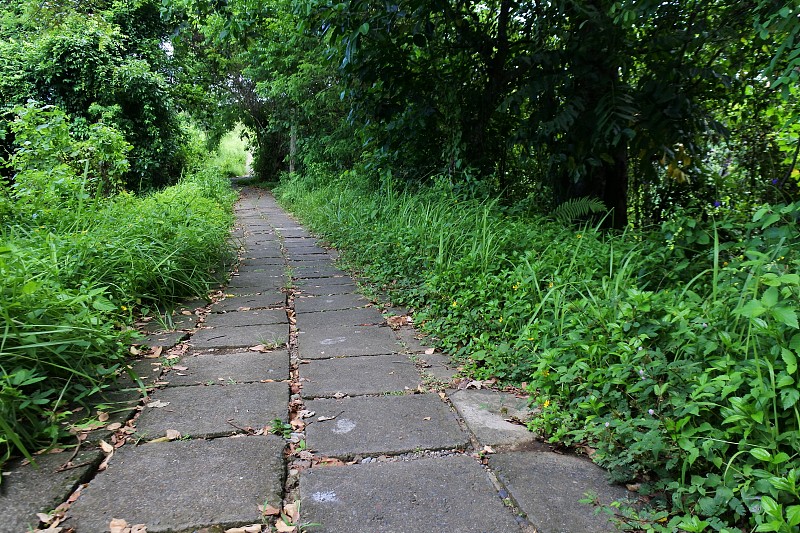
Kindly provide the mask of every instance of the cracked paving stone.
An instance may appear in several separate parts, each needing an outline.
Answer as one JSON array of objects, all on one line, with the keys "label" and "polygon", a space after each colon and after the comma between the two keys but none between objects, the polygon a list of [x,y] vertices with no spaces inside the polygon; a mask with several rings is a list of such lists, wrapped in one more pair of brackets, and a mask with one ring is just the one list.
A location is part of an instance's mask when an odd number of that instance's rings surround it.
[{"label": "cracked paving stone", "polygon": [[181,434],[197,438],[204,438],[228,435],[241,431],[237,428],[263,428],[276,418],[286,421],[288,414],[289,388],[287,383],[277,382],[273,383],[251,383],[203,386],[170,387],[152,392],[149,403],[158,402],[159,407],[145,407],[136,424],[137,434],[149,440],[166,435],[168,429],[178,430]]},{"label": "cracked paving stone", "polygon": [[[307,400],[304,406],[317,414],[306,428],[306,441],[309,449],[322,456],[346,458],[360,455],[396,454],[419,450],[439,450],[461,448],[468,445],[468,437],[460,428],[454,415],[436,394],[417,394],[400,396],[366,397]],[[330,417],[337,416],[334,420],[317,421],[318,416]]]},{"label": "cracked paving stone", "polygon": [[108,525],[113,518],[124,519],[130,524],[146,524],[148,533],[188,532],[211,526],[219,527],[220,531],[229,527],[261,522],[258,506],[266,502],[277,506],[281,500],[284,473],[283,460],[284,441],[276,436],[258,436],[226,439],[181,441],[136,446],[128,445],[116,451],[106,470],[93,479],[70,509],[69,518],[63,525],[74,527],[77,533],[100,533],[108,531]]}]

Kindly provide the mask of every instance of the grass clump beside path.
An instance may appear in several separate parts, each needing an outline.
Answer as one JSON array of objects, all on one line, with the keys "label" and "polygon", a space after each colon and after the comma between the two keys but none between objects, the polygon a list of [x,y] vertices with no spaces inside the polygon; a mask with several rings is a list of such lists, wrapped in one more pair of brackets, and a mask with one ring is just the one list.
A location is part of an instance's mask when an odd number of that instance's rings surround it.
[{"label": "grass clump beside path", "polygon": [[[48,146],[78,144],[65,130],[56,144],[51,137],[31,146],[40,164],[52,156],[51,166],[25,165],[20,157],[11,160],[16,174],[2,188],[3,206],[0,240],[0,464],[14,454],[29,453],[55,443],[66,432],[62,422],[70,417],[70,408],[107,386],[125,358],[127,345],[132,335],[126,326],[137,307],[191,295],[205,295],[217,278],[215,271],[230,253],[226,240],[232,220],[232,205],[236,195],[217,167],[203,164],[173,187],[139,196],[124,192],[110,195],[94,193],[100,177],[92,172],[93,166],[109,169],[92,157],[78,161],[68,159],[78,148],[49,155]],[[21,131],[53,131],[64,116],[54,110],[45,117],[19,127]],[[125,147],[113,159],[125,169]]]},{"label": "grass clump beside path", "polygon": [[552,441],[582,447],[618,481],[637,480],[652,504],[644,511],[617,511],[621,524],[628,530],[669,531],[797,531],[800,523],[800,394],[797,383],[800,340],[797,314],[800,307],[800,205],[765,205],[746,213],[715,209],[703,216],[683,211],[653,231],[602,232],[588,226],[566,226],[545,217],[517,216],[490,203],[459,200],[445,185],[411,193],[371,189],[351,174],[344,179],[326,181],[295,177],[276,190],[279,200],[344,252],[346,260],[391,293],[393,300],[417,308],[416,323],[431,334],[477,378],[495,378],[526,387],[541,410],[529,427]]}]

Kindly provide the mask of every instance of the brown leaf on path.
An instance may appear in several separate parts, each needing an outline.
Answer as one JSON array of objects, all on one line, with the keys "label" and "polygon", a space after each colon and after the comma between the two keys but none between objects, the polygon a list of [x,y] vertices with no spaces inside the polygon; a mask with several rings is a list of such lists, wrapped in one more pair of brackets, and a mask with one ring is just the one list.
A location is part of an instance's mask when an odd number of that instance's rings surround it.
[{"label": "brown leaf on path", "polygon": [[258,524],[251,524],[251,525],[239,527],[230,528],[225,530],[224,533],[260,533],[262,529],[262,526]]},{"label": "brown leaf on path", "polygon": [[431,417],[425,417],[424,416],[423,421],[430,421],[431,419]]},{"label": "brown leaf on path", "polygon": [[99,411],[98,412],[98,419],[100,422],[104,422],[108,420],[109,418],[109,414],[105,412]]},{"label": "brown leaf on path", "polygon": [[141,354],[141,350],[134,346],[131,346],[129,349],[130,354],[133,355],[139,355]]},{"label": "brown leaf on path", "polygon": [[130,528],[129,529],[124,532],[126,533],[147,533],[147,528],[145,524],[135,524],[137,525],[130,526]]},{"label": "brown leaf on path", "polygon": [[283,518],[279,518],[276,522],[275,526],[277,533],[296,533],[297,529],[294,525],[287,525]]},{"label": "brown leaf on path", "polygon": [[156,346],[151,349],[149,353],[144,356],[146,358],[159,358],[161,355],[163,351],[163,346]]},{"label": "brown leaf on path", "polygon": [[194,313],[192,311],[188,310],[183,310],[182,309],[181,314],[187,316],[192,316]]},{"label": "brown leaf on path", "polygon": [[173,365],[171,368],[175,370],[181,371],[185,371],[189,368],[185,366]]},{"label": "brown leaf on path", "polygon": [[272,506],[268,504],[264,504],[257,507],[263,516],[276,516],[280,515],[280,509]]},{"label": "brown leaf on path", "polygon": [[484,453],[488,454],[492,454],[496,453],[494,449],[490,446],[489,445],[485,445],[481,451]]},{"label": "brown leaf on path", "polygon": [[146,404],[147,407],[154,408],[160,408],[168,406],[171,402],[165,402],[160,400],[156,400]]},{"label": "brown leaf on path", "polygon": [[284,506],[284,514],[289,517],[289,521],[291,524],[295,524],[299,522],[300,517],[299,510],[299,505],[296,503],[292,503]]},{"label": "brown leaf on path", "polygon": [[113,454],[114,450],[114,447],[103,440],[99,441],[99,445],[103,452],[107,454]]},{"label": "brown leaf on path", "polygon": [[391,316],[386,319],[387,323],[390,327],[390,328],[395,330],[399,329],[403,326],[410,324],[410,318],[404,315],[402,316]]},{"label": "brown leaf on path", "polygon": [[53,520],[54,516],[51,514],[40,513],[36,513],[36,515],[40,522],[41,522],[47,525],[48,524]]},{"label": "brown leaf on path", "polygon": [[250,351],[259,352],[267,352],[271,351],[266,345],[262,344],[257,344],[259,345],[252,346],[248,348]]},{"label": "brown leaf on path", "polygon": [[122,424],[118,422],[115,422],[105,427],[106,430],[112,431],[116,431],[122,428]]},{"label": "brown leaf on path", "polygon": [[182,434],[178,431],[173,429],[169,429],[166,431],[166,435],[167,439],[172,440],[180,439]]},{"label": "brown leaf on path", "polygon": [[447,396],[446,393],[442,392],[439,392],[438,394],[441,399],[444,400],[448,397]]},{"label": "brown leaf on path", "polygon": [[435,353],[435,348],[427,348],[424,352],[425,355],[431,355]]},{"label": "brown leaf on path", "polygon": [[126,520],[113,518],[109,524],[110,533],[124,533],[125,529],[128,528],[128,524]]}]

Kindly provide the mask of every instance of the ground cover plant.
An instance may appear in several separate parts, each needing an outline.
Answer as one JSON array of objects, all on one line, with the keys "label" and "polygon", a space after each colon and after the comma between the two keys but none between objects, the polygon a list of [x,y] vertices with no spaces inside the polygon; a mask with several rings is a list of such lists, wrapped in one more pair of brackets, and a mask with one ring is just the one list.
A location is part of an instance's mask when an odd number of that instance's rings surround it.
[{"label": "ground cover plant", "polygon": [[130,147],[118,131],[99,122],[89,126],[95,135],[87,139],[75,135],[70,118],[57,108],[34,103],[14,109],[8,118],[15,148],[7,162],[12,179],[0,183],[0,371],[0,465],[13,454],[28,454],[53,444],[63,438],[71,407],[90,400],[93,394],[110,385],[126,355],[132,334],[127,325],[138,308],[186,296],[207,294],[209,285],[220,279],[216,271],[229,253],[227,241],[235,195],[219,166],[199,161],[176,185],[139,196],[120,189],[121,179],[127,170]]},{"label": "ground cover plant", "polygon": [[605,232],[590,224],[564,224],[551,217],[519,215],[494,203],[460,199],[444,182],[424,190],[396,192],[390,184],[374,190],[352,173],[339,178],[294,178],[276,190],[281,201],[340,249],[352,266],[390,292],[392,299],[417,308],[415,322],[438,339],[438,344],[461,360],[471,375],[526,386],[541,411],[529,425],[550,441],[584,447],[618,481],[637,480],[652,500],[649,512],[619,511],[619,518],[627,529],[659,531],[797,531],[800,520],[797,479],[800,420],[797,364],[800,348],[797,314],[800,300],[800,203],[765,205],[746,212],[715,208],[705,213],[682,211],[651,231]]}]

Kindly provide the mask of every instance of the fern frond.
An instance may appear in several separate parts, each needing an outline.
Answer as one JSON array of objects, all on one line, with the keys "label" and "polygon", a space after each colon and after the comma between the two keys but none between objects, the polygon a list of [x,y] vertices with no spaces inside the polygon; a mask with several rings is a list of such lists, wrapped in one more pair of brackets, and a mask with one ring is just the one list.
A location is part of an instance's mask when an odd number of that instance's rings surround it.
[{"label": "fern frond", "polygon": [[553,210],[552,215],[558,222],[566,224],[590,214],[594,214],[607,211],[607,208],[602,201],[594,197],[582,197],[568,200],[559,205]]}]

